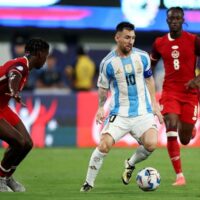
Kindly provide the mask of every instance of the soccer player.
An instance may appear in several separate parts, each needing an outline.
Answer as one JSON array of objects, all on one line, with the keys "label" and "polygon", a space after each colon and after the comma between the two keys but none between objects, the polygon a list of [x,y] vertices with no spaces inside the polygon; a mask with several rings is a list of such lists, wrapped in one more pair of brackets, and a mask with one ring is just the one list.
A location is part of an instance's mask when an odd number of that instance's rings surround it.
[{"label": "soccer player", "polygon": [[25,56],[14,59],[7,62],[1,67],[0,74],[0,139],[8,143],[9,146],[4,155],[1,161],[0,166],[0,192],[7,192],[11,191],[18,192],[25,192],[25,187],[14,179],[12,175],[20,163],[24,159],[31,149],[33,145],[32,141],[23,123],[16,113],[11,110],[8,105],[10,98],[14,98],[18,102],[23,104],[21,100],[20,93],[24,86],[27,80],[29,72],[32,68],[40,69],[45,62],[49,52],[49,44],[45,41],[38,38],[33,39],[29,40],[25,47]]},{"label": "soccer player", "polygon": [[102,123],[105,117],[104,106],[107,98],[107,94],[110,89],[111,93],[111,101],[109,117],[105,121],[104,127],[101,133],[100,143],[92,153],[89,164],[85,183],[83,185],[80,191],[85,192],[90,191],[94,186],[94,182],[103,162],[104,157],[108,154],[111,148],[120,138],[129,133],[137,140],[140,145],[130,159],[125,160],[125,168],[122,177],[123,184],[128,184],[130,181],[131,175],[135,167],[135,164],[144,160],[153,152],[157,144],[157,129],[153,114],[157,115],[162,124],[163,119],[156,102],[155,97],[155,87],[150,64],[150,59],[147,53],[133,47],[135,40],[135,33],[133,24],[126,22],[121,22],[116,26],[115,40],[118,46],[106,56],[102,61],[100,67],[100,72],[98,80],[99,105],[96,117],[96,123]]},{"label": "soccer player", "polygon": [[158,37],[154,42],[151,54],[152,66],[154,66],[161,57],[164,63],[165,74],[163,88],[160,102],[166,127],[167,145],[169,156],[176,174],[176,180],[172,185],[177,186],[185,185],[186,181],[183,174],[180,155],[180,147],[177,140],[179,134],[180,141],[183,145],[187,145],[192,137],[192,133],[197,119],[198,109],[198,101],[197,88],[199,85],[199,77],[195,77],[195,68],[197,55],[200,55],[200,38],[193,34],[182,30],[182,26],[184,22],[184,12],[182,8],[178,7],[173,7],[167,10],[167,21],[169,28],[169,33],[168,33],[162,37]]}]

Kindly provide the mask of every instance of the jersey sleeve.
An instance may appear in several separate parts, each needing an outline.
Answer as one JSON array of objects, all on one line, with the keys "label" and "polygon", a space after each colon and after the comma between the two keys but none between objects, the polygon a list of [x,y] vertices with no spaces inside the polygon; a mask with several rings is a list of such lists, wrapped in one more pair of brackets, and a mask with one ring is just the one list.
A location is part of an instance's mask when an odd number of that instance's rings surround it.
[{"label": "jersey sleeve", "polygon": [[148,77],[152,76],[151,64],[150,59],[148,55],[149,54],[146,54],[141,56],[143,65],[144,67],[144,77],[146,78],[150,78]]},{"label": "jersey sleeve", "polygon": [[153,44],[152,49],[150,55],[150,57],[152,61],[156,61],[160,59],[161,57],[161,56],[157,49],[157,40],[155,40],[155,42]]},{"label": "jersey sleeve", "polygon": [[15,63],[17,64],[11,67],[10,68],[8,72],[8,73],[12,71],[14,72],[14,71],[18,73],[23,77],[27,75],[28,71],[27,67],[23,65],[20,63]]},{"label": "jersey sleeve", "polygon": [[195,54],[198,56],[200,56],[200,37],[196,36],[195,41]]},{"label": "jersey sleeve", "polygon": [[112,65],[106,62],[102,61],[100,65],[99,78],[98,76],[97,86],[100,87],[107,89],[109,89],[109,87],[111,76],[112,71],[111,69],[112,67],[110,66]]}]

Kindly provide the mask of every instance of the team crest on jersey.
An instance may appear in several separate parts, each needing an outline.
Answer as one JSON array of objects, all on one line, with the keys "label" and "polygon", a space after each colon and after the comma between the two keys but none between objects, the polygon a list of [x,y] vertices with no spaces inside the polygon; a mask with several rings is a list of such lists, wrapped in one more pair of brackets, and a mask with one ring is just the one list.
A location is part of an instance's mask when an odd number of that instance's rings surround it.
[{"label": "team crest on jersey", "polygon": [[180,54],[178,50],[173,50],[171,54],[171,55],[173,59],[177,59],[178,58]]},{"label": "team crest on jersey", "polygon": [[131,64],[127,64],[126,66],[125,64],[125,70],[127,73],[131,73],[133,69],[132,70],[132,65]]}]

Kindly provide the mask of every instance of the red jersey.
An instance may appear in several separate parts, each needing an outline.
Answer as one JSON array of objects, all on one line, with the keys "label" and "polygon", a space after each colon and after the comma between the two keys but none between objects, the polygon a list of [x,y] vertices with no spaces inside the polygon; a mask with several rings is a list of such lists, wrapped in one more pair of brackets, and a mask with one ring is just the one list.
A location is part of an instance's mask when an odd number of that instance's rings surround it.
[{"label": "red jersey", "polygon": [[[169,33],[163,36],[156,39],[153,45],[151,56],[151,60],[157,60],[161,58],[163,59],[165,71],[165,76],[163,86],[163,91],[180,92],[187,92],[185,85],[187,82],[195,77],[195,70],[197,58],[197,55],[200,55],[200,42],[199,37],[198,39],[196,35],[183,31],[180,37],[176,39],[171,38]],[[194,89],[189,92],[195,93],[197,89]]]},{"label": "red jersey", "polygon": [[28,61],[26,57],[21,57],[9,61],[7,62],[2,66],[0,66],[0,107],[3,107],[8,104],[8,102],[10,99],[10,97],[4,94],[6,93],[10,93],[8,81],[8,73],[11,71],[16,71],[22,75],[22,78],[19,86],[19,90],[20,92],[23,88],[27,80],[29,72]]}]

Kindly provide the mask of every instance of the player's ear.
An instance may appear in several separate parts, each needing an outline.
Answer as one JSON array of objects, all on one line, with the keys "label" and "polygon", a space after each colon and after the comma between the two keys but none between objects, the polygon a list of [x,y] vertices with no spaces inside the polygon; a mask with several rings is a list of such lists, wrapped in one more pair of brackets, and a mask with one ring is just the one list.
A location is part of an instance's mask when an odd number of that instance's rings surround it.
[{"label": "player's ear", "polygon": [[166,20],[166,21],[169,26],[169,21],[167,17]]},{"label": "player's ear", "polygon": [[115,36],[115,41],[118,42],[119,38],[119,33],[116,33]]}]

